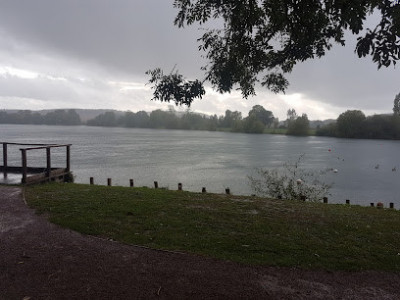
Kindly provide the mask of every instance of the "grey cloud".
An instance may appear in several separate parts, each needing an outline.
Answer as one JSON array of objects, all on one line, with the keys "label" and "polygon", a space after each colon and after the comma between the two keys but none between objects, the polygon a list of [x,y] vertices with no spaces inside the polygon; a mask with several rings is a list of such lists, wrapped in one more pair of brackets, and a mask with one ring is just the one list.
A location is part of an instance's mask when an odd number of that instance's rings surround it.
[{"label": "grey cloud", "polygon": [[[0,2],[0,65],[10,65],[46,74],[68,78],[68,82],[50,82],[42,78],[32,81],[9,77],[0,79],[0,93],[7,96],[38,98],[48,101],[64,101],[81,106],[118,105],[122,108],[124,100],[127,109],[138,110],[164,104],[149,101],[148,92],[132,91],[123,96],[119,95],[106,84],[107,80],[146,82],[145,71],[158,66],[170,71],[177,63],[177,68],[188,77],[204,77],[199,67],[204,64],[197,49],[196,39],[202,34],[195,28],[179,29],[172,24],[176,11],[173,7],[173,1],[157,0],[57,0],[39,0],[31,1],[14,0]],[[385,69],[378,71],[369,58],[361,60],[353,53],[354,42],[342,49],[339,45],[323,59],[310,61],[297,65],[289,77],[291,85],[287,93],[302,93],[305,98],[345,109],[355,108],[390,112],[395,94],[400,92],[397,69]],[[213,100],[213,95],[194,104],[193,108],[222,114],[226,109],[244,111],[249,109],[259,101],[263,102],[264,89],[259,86],[259,96],[249,100],[221,101]],[[89,78],[86,82],[79,82],[79,77]]]},{"label": "grey cloud", "polygon": [[359,58],[354,52],[356,42],[354,37],[348,37],[348,41],[346,47],[342,47],[337,45],[323,58],[305,62],[296,66],[292,74],[289,76],[291,85],[288,92],[299,92],[305,94],[312,99],[318,101],[333,104],[344,109],[349,108],[353,108],[371,110],[385,110],[390,111],[393,105],[394,96],[400,91],[400,87],[398,83],[399,74],[397,69],[392,66],[378,70],[376,64],[372,62],[372,57]]},{"label": "grey cloud", "polygon": [[[72,89],[68,88],[65,84],[58,81],[49,80],[44,78],[29,79],[21,78],[14,76],[9,75],[0,76],[0,97],[14,97],[29,98],[47,100],[63,99],[68,100],[76,99],[77,95]],[[46,87],[45,89],[42,87]]]},{"label": "grey cloud", "polygon": [[186,70],[196,70],[200,67],[197,51],[195,30],[191,29],[180,30],[172,25],[175,12],[170,1],[144,0],[130,1],[126,0],[112,1],[104,0],[70,1],[39,0],[37,1],[4,1],[0,6],[0,27],[7,32],[46,51],[61,53],[105,65],[107,68],[126,72],[143,74],[148,68],[159,66],[172,69],[174,63],[179,63],[180,68]]}]

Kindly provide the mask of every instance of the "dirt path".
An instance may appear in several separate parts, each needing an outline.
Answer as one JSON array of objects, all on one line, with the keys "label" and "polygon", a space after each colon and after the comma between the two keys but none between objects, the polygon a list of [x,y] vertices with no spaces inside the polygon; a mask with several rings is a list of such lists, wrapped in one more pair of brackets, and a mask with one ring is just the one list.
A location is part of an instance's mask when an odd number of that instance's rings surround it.
[{"label": "dirt path", "polygon": [[343,272],[305,271],[295,269],[266,267],[252,267],[191,255],[158,251],[120,244],[115,242],[84,235],[52,225],[42,216],[38,216],[24,204],[20,188],[0,186],[0,299],[174,299],[342,299],[400,299],[400,275],[376,272],[349,273]]}]

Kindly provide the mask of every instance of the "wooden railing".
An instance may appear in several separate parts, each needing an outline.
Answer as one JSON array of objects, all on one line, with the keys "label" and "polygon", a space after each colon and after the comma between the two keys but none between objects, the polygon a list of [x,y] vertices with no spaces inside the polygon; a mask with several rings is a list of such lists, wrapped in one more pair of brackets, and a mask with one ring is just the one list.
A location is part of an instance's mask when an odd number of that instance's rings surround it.
[{"label": "wooden railing", "polygon": [[[0,168],[6,179],[8,173],[22,173],[22,177],[21,184],[42,182],[45,181],[50,181],[56,178],[62,177],[70,173],[70,150],[71,144],[30,144],[20,143],[0,142],[3,146],[3,164]],[[27,153],[29,151],[46,149],[46,167],[41,168],[29,167],[28,168]],[[59,148],[64,146],[66,149],[66,168],[52,168],[51,163],[51,148]],[[21,167],[17,166],[8,166],[8,145],[23,146],[34,146],[32,147],[20,148],[21,154],[21,160],[22,162]],[[28,178],[28,173],[40,173],[37,175],[29,176],[33,178]],[[45,169],[45,172],[42,170]]]}]

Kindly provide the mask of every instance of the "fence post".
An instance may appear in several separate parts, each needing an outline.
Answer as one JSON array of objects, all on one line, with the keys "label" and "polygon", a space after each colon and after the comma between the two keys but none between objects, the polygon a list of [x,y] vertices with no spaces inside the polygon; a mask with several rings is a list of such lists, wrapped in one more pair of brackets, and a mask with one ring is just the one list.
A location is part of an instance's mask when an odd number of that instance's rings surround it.
[{"label": "fence post", "polygon": [[203,187],[202,189],[202,193],[207,193],[206,188],[207,187]]},{"label": "fence post", "polygon": [[328,203],[328,197],[323,197],[323,203]]},{"label": "fence post", "polygon": [[130,179],[130,187],[134,187],[134,180],[132,179]]},{"label": "fence post", "polygon": [[90,177],[90,185],[93,185],[94,183],[94,178],[92,177]]},{"label": "fence post", "polygon": [[158,182],[156,181],[154,181],[154,186],[156,190],[158,187]]},{"label": "fence post", "polygon": [[66,148],[66,171],[69,172],[70,172],[70,145],[67,145]]},{"label": "fence post", "polygon": [[112,185],[112,180],[113,179],[109,178],[107,180],[107,185],[110,186]]},{"label": "fence post", "polygon": [[51,153],[50,149],[52,148],[48,147],[47,146],[46,151],[47,168],[47,173],[46,175],[49,181],[50,181],[51,171]]},{"label": "fence post", "polygon": [[26,149],[19,149],[21,150],[22,160],[22,183],[25,184],[27,180],[27,158]]},{"label": "fence post", "polygon": [[7,176],[7,166],[8,162],[6,161],[8,160],[7,157],[7,143],[3,143],[3,169],[5,179]]},{"label": "fence post", "polygon": [[178,183],[178,190],[181,191],[182,191],[182,183]]},{"label": "fence post", "polygon": [[226,188],[225,191],[228,196],[230,193],[230,189],[228,188]]},{"label": "fence post", "polygon": [[346,204],[350,204],[350,200],[348,199],[346,199]]}]

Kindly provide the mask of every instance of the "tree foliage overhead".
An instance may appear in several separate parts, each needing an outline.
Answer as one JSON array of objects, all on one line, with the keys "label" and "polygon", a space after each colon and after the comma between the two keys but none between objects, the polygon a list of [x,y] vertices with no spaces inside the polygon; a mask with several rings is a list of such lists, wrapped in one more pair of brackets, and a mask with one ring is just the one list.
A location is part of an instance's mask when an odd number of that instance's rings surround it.
[{"label": "tree foliage overhead", "polygon": [[[222,28],[208,29],[199,39],[200,44],[199,49],[205,52],[208,63],[204,68],[206,75],[205,80],[209,81],[218,92],[230,92],[237,84],[244,98],[255,94],[255,85],[259,82],[274,92],[284,92],[288,85],[285,75],[291,72],[296,63],[324,56],[334,43],[345,45],[344,32],[349,31],[358,37],[355,51],[359,57],[370,55],[379,68],[383,66],[388,67],[400,59],[400,6],[397,2],[388,0],[242,0],[174,0],[174,6],[179,10],[174,23],[179,27],[196,24],[202,25],[212,20],[222,21]],[[381,16],[373,28],[365,28],[366,17],[374,12]],[[154,98],[163,101],[169,101],[171,94],[155,93]],[[188,98],[179,97],[174,99],[176,103],[183,104],[191,103]],[[163,92],[171,88],[163,85]],[[197,96],[191,93],[192,100]]]},{"label": "tree foliage overhead", "polygon": [[149,83],[154,84],[153,89],[154,89],[153,96],[153,100],[158,100],[167,102],[174,101],[176,105],[185,105],[190,106],[192,102],[195,98],[201,99],[205,92],[203,85],[199,80],[191,81],[185,80],[183,76],[177,72],[172,71],[170,75],[165,75],[161,69],[157,68],[157,69],[148,71],[145,73],[151,76]]}]

